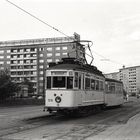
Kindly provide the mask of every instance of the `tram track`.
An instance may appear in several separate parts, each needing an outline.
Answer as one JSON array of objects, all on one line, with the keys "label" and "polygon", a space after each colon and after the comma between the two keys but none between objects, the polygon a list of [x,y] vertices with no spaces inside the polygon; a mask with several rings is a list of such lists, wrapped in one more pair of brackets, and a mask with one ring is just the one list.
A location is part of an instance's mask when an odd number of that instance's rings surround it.
[{"label": "tram track", "polygon": [[[113,118],[117,118],[123,115],[127,115],[125,116],[128,118],[124,118],[126,119],[124,122],[124,119],[120,121],[116,120],[119,124],[122,123],[126,123],[128,119],[139,112],[140,112],[139,107],[137,107],[136,110],[133,111],[131,115],[129,113],[128,115],[124,114],[128,111],[132,111],[132,107],[131,109],[124,110],[126,109],[120,109],[116,111],[116,110],[114,111],[113,109],[113,112],[117,112],[117,114],[116,113],[109,117],[108,116],[101,120],[96,121],[96,123],[88,125],[84,125],[84,124],[79,126],[79,125],[73,129],[72,128],[69,132],[65,133],[66,132],[62,133],[54,134],[53,138],[51,135],[49,138],[48,134],[46,137],[44,134],[43,138],[45,138],[49,139],[51,136],[51,140],[61,139],[62,140],[69,140],[78,139],[83,140],[88,137],[91,136],[96,135],[101,132],[105,130],[107,128],[111,126],[112,125],[105,122],[109,122],[113,120],[115,119]],[[121,112],[119,112],[117,111],[121,110]]]},{"label": "tram track", "polygon": [[[51,122],[54,121],[54,118],[59,117],[53,114],[51,114],[49,115],[32,118],[22,120],[18,122],[20,124],[16,126],[7,127],[9,128],[0,129],[0,138],[6,135],[8,135],[21,132],[26,131],[28,130],[37,128],[47,124],[53,123]],[[45,119],[46,117],[46,120],[44,124],[40,123],[40,120],[43,120],[40,118],[44,118]]]},{"label": "tram track", "polygon": [[66,116],[56,114],[52,114],[44,116],[35,117],[27,119],[22,120],[18,123],[22,123],[20,125],[13,127],[12,127],[5,129],[1,129],[0,132],[0,138],[2,138],[5,136],[9,135],[9,136],[13,134],[31,131],[37,129],[42,129],[43,127],[47,127],[54,125],[64,125],[68,126],[72,124],[74,125],[70,128],[66,130],[62,130],[55,132],[53,131],[51,134],[48,130],[48,133],[42,135],[42,139],[43,138],[49,139],[51,136],[51,140],[61,139],[72,140],[77,138],[81,140],[93,135],[95,135],[105,130],[106,128],[112,126],[110,125],[114,125],[122,123],[126,123],[129,118],[140,112],[139,105],[137,106],[132,104],[131,107],[128,103],[128,105],[120,108],[112,109],[108,109],[104,111],[102,111],[96,114],[94,114],[84,117],[73,118]]}]

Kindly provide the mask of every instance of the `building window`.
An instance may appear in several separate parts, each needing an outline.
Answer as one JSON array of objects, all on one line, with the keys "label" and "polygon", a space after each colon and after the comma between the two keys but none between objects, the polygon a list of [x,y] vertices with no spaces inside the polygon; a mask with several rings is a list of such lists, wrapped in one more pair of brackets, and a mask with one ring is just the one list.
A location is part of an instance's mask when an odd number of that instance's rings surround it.
[{"label": "building window", "polygon": [[19,55],[19,58],[23,58],[23,55]]},{"label": "building window", "polygon": [[4,57],[5,56],[0,56],[0,59],[3,59]]},{"label": "building window", "polygon": [[43,65],[40,65],[39,68],[43,68]]},{"label": "building window", "polygon": [[57,59],[56,58],[55,62],[59,62],[61,60]]},{"label": "building window", "polygon": [[29,64],[30,64],[30,60],[27,60],[26,63]]},{"label": "building window", "polygon": [[17,53],[17,50],[16,49],[12,49],[11,52],[16,53]]},{"label": "building window", "polygon": [[31,60],[31,63],[35,63],[36,65],[37,61],[38,60]]},{"label": "building window", "polygon": [[[31,81],[32,80],[36,81],[36,77],[31,77]],[[36,84],[33,85],[36,86]]]},{"label": "building window", "polygon": [[17,64],[17,63],[16,59],[15,61],[11,61],[12,64]]},{"label": "building window", "polygon": [[0,54],[3,54],[4,52],[4,50],[0,50]]},{"label": "building window", "polygon": [[20,49],[19,52],[23,53],[25,51],[22,49]]},{"label": "building window", "polygon": [[30,49],[26,49],[26,52],[30,52]]},{"label": "building window", "polygon": [[23,60],[22,60],[18,62],[21,64],[23,64]]},{"label": "building window", "polygon": [[25,56],[27,57],[25,58],[30,58],[30,54],[29,54]]},{"label": "building window", "polygon": [[52,62],[52,59],[47,59],[48,64],[50,62]]},{"label": "building window", "polygon": [[31,54],[31,57],[36,57],[38,55],[36,54]]},{"label": "building window", "polygon": [[67,55],[67,53],[62,53],[62,55]]},{"label": "building window", "polygon": [[7,61],[7,64],[10,64],[10,61]]},{"label": "building window", "polygon": [[12,55],[12,58],[17,58],[17,55]]},{"label": "building window", "polygon": [[45,61],[43,60],[39,60],[40,63],[43,63]]},{"label": "building window", "polygon": [[43,71],[40,71],[40,74],[43,74]]},{"label": "building window", "polygon": [[35,71],[33,71],[33,75],[36,76],[37,74],[37,72]]},{"label": "building window", "polygon": [[47,51],[52,51],[52,48],[50,46],[48,49],[47,47]]},{"label": "building window", "polygon": [[52,55],[52,53],[47,53],[47,57],[51,57]]},{"label": "building window", "polygon": [[40,57],[43,57],[43,54],[40,54]]},{"label": "building window", "polygon": [[10,50],[7,50],[7,53],[10,53]]},{"label": "building window", "polygon": [[39,51],[43,51],[45,49],[43,48],[39,48]]},{"label": "building window", "polygon": [[67,50],[67,47],[62,47],[62,50]]},{"label": "building window", "polygon": [[43,77],[39,77],[39,80],[43,80]]},{"label": "building window", "polygon": [[60,50],[60,47],[56,47],[55,50]]},{"label": "building window", "polygon": [[36,69],[37,69],[37,66],[31,66],[31,68]]},{"label": "building window", "polygon": [[35,51],[35,48],[31,48],[31,51]]},{"label": "building window", "polygon": [[[43,91],[43,89],[42,89],[39,90],[41,94]],[[40,86],[42,86],[41,84]]]},{"label": "building window", "polygon": [[60,56],[60,53],[56,53],[55,56]]},{"label": "building window", "polygon": [[10,55],[7,55],[7,58],[10,58]]},{"label": "building window", "polygon": [[[39,83],[40,87],[43,87],[43,83]],[[41,91],[43,91],[42,88]]]}]

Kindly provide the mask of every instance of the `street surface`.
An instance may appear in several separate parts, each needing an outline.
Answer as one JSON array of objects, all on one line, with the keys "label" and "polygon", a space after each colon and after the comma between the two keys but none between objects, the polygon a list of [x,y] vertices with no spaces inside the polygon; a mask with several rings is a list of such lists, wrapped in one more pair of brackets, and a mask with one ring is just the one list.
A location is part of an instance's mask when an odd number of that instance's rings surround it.
[{"label": "street surface", "polygon": [[135,140],[140,139],[140,99],[136,99],[136,97],[133,97],[121,107],[115,108],[110,108],[95,114],[89,116],[83,117],[69,117],[52,114],[51,116],[48,112],[43,112],[43,106],[28,106],[20,107],[0,108],[0,138],[3,140],[60,140],[94,140]]}]

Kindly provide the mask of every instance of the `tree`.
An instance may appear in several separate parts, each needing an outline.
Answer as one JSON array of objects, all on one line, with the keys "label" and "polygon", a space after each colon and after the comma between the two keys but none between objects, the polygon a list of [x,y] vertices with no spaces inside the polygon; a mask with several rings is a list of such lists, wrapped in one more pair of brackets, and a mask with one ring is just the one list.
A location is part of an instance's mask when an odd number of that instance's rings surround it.
[{"label": "tree", "polygon": [[19,91],[20,90],[18,84],[15,83],[11,81],[10,75],[8,70],[0,70],[0,100],[3,100],[9,97],[13,96],[14,93]]},{"label": "tree", "polygon": [[33,83],[34,82],[32,82],[26,78],[24,78],[24,80],[22,84],[25,85],[29,86],[28,87],[28,93],[33,93],[34,91],[33,85],[34,87]]}]

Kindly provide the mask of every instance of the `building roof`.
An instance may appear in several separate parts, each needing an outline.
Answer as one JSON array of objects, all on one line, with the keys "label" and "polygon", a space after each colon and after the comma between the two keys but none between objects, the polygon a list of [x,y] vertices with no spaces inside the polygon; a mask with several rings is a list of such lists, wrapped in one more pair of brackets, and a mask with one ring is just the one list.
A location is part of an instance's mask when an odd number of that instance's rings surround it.
[{"label": "building roof", "polygon": [[105,78],[105,81],[113,82],[122,83],[121,81],[113,79],[107,78]]},{"label": "building roof", "polygon": [[138,66],[134,66],[123,68],[122,68],[119,70],[127,69],[140,67],[140,65]]},{"label": "building roof", "polygon": [[75,38],[73,37],[58,37],[54,38],[46,38],[32,39],[17,40],[5,41],[0,41],[0,47],[3,47],[8,46],[6,47],[11,46],[18,46],[33,45],[38,45],[39,43],[39,45],[43,44],[41,45],[45,44],[56,43],[61,43],[74,42]]}]

